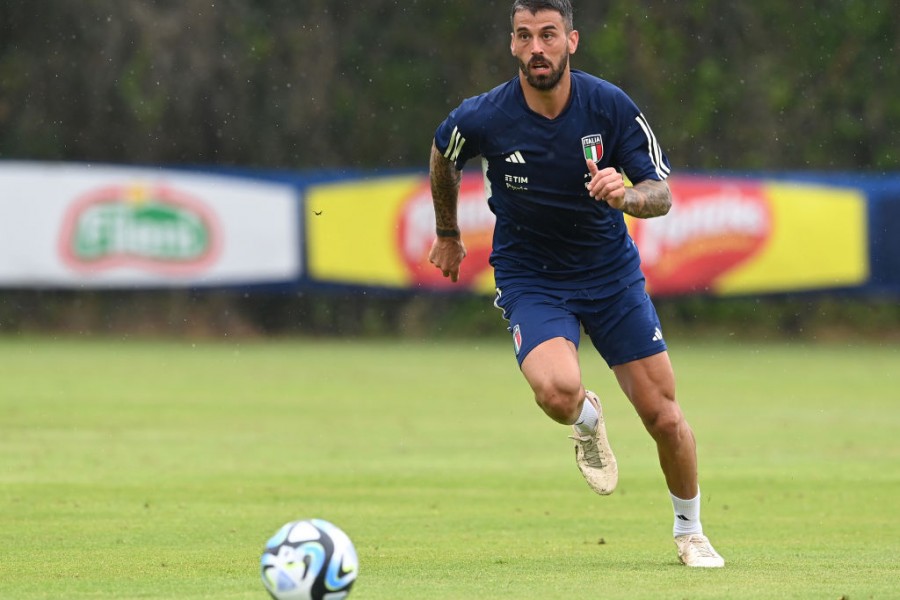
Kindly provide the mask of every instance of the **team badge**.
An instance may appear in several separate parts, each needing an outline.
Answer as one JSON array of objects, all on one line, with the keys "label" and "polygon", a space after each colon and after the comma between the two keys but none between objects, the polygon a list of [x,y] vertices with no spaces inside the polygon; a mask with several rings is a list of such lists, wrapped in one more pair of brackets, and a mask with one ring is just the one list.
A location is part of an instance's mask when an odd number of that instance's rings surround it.
[{"label": "team badge", "polygon": [[603,147],[602,136],[599,134],[593,134],[582,138],[582,144],[585,158],[596,163],[600,161],[603,155]]},{"label": "team badge", "polygon": [[522,336],[519,324],[516,324],[513,329],[513,338],[515,350],[515,353],[517,356],[520,352],[522,345]]}]

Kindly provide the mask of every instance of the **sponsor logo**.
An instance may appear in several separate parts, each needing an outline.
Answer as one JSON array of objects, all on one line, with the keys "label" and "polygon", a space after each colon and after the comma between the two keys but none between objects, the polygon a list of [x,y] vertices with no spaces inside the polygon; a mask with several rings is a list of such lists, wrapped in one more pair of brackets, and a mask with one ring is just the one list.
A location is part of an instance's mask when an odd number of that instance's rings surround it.
[{"label": "sponsor logo", "polygon": [[467,251],[467,255],[461,266],[458,283],[454,284],[428,261],[428,255],[435,236],[435,222],[430,183],[427,179],[400,205],[397,221],[397,239],[398,251],[410,275],[413,285],[430,288],[470,286],[491,269],[488,260],[491,250],[495,218],[487,205],[483,178],[474,174],[462,176],[457,208],[458,222]]},{"label": "sponsor logo", "polygon": [[687,177],[668,180],[673,196],[673,208],[665,218],[628,221],[631,234],[641,253],[642,265],[652,292],[658,294],[714,291],[717,279],[760,252],[772,233],[772,219],[771,208],[760,184],[733,180],[713,180]]},{"label": "sponsor logo", "polygon": [[92,272],[125,267],[165,274],[195,274],[204,270],[219,256],[221,244],[221,236],[214,214],[201,201],[181,191],[162,185],[131,184],[101,188],[77,199],[67,211],[60,236],[59,249],[62,260],[73,269],[84,272]]},{"label": "sponsor logo", "polygon": [[527,185],[529,182],[528,177],[506,174],[504,176],[504,181],[507,188],[513,191],[525,191],[528,189]]},{"label": "sponsor logo", "polygon": [[513,163],[518,164],[525,164],[526,162],[520,151],[516,151],[505,158],[505,162]]},{"label": "sponsor logo", "polygon": [[602,136],[599,134],[592,134],[581,139],[585,158],[594,162],[599,162],[603,156],[603,147]]},{"label": "sponsor logo", "polygon": [[656,342],[664,340],[663,339],[663,335],[659,327],[655,328],[653,338],[652,336],[652,341]]}]

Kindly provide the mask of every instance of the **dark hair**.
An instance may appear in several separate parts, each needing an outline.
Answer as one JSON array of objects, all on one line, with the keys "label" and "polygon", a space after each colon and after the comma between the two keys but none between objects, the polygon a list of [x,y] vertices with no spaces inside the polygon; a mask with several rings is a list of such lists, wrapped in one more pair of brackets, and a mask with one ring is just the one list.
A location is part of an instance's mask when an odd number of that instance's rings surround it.
[{"label": "dark hair", "polygon": [[534,14],[542,10],[550,10],[558,12],[562,17],[567,30],[571,32],[574,28],[573,15],[573,8],[570,0],[514,0],[511,8],[510,17],[511,28],[515,26],[513,24],[516,13],[522,10],[527,10]]}]

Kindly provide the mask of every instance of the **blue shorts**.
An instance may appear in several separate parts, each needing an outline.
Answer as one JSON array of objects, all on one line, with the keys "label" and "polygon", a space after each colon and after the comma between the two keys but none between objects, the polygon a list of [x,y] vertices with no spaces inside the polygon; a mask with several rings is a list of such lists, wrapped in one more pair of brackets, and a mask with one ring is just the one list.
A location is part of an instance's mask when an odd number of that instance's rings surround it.
[{"label": "blue shorts", "polygon": [[578,347],[582,326],[599,353],[610,367],[629,362],[666,351],[667,347],[662,335],[660,322],[654,306],[645,289],[645,281],[642,277],[612,291],[609,285],[579,290],[559,290],[540,285],[518,285],[498,290],[494,305],[503,310],[503,317],[509,321],[509,330],[512,334],[517,359],[520,366],[529,352],[543,342],[556,337],[564,337]]}]

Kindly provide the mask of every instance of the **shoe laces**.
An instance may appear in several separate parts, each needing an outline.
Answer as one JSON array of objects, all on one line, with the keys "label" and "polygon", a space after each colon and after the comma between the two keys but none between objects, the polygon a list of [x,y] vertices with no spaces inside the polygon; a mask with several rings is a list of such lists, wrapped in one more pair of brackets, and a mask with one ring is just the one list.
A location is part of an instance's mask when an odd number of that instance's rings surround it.
[{"label": "shoe laces", "polygon": [[688,540],[688,544],[698,556],[706,558],[706,557],[710,558],[717,557],[717,553],[712,548],[707,538],[700,536],[693,535]]},{"label": "shoe laces", "polygon": [[604,464],[600,454],[600,449],[593,436],[587,435],[573,435],[569,437],[577,442],[581,448],[586,463],[595,468],[604,468]]}]

